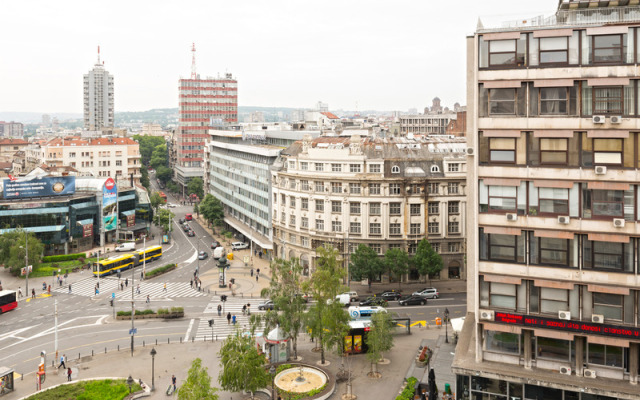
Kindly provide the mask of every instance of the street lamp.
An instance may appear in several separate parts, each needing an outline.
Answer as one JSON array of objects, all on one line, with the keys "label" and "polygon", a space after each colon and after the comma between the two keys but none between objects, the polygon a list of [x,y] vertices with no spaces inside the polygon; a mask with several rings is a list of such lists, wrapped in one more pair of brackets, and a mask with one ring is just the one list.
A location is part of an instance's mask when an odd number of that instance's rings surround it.
[{"label": "street lamp", "polygon": [[134,382],[133,378],[129,375],[126,381],[126,382],[129,387],[129,391],[131,395],[132,387],[132,386]]},{"label": "street lamp", "polygon": [[29,280],[29,275],[28,254],[28,233],[25,229],[25,260],[26,280],[26,290],[25,292],[28,296],[29,283],[28,278]]},{"label": "street lamp", "polygon": [[154,365],[154,360],[155,356],[157,353],[154,347],[149,354],[152,356],[152,382],[151,391],[154,391],[155,389],[154,380],[155,382]]},{"label": "street lamp", "polygon": [[445,308],[444,312],[445,326],[445,343],[449,344],[448,335],[448,322],[449,312],[448,308]]},{"label": "street lamp", "polygon": [[275,379],[276,369],[274,365],[271,365],[269,372],[271,374],[272,378],[272,394],[271,398],[274,399],[275,399],[275,383],[274,385]]}]

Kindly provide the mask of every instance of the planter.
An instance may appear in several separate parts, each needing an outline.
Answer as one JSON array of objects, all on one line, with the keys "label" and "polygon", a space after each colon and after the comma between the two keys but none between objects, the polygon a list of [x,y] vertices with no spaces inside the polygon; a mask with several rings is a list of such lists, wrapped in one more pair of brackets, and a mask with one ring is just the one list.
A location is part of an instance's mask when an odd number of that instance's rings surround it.
[{"label": "planter", "polygon": [[422,367],[427,366],[429,362],[432,355],[432,350],[425,346],[418,354],[415,359],[415,363],[417,367]]},{"label": "planter", "polygon": [[[157,314],[157,313],[152,314],[134,315],[134,320],[139,319],[155,319],[153,318],[167,319],[184,318],[184,312],[178,312],[174,313]],[[132,315],[120,315],[115,317],[118,320],[130,320]]]}]

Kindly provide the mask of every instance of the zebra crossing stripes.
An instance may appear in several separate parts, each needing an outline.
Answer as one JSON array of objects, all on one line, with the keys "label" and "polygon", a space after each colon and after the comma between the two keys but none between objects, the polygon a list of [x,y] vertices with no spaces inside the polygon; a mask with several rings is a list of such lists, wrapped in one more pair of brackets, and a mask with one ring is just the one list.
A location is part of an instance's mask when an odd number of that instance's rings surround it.
[{"label": "zebra crossing stripes", "polygon": [[[206,295],[205,291],[198,291],[190,286],[189,282],[168,282],[166,292],[164,289],[164,283],[160,282],[153,282],[143,281],[139,283],[141,292],[138,294],[134,287],[134,299],[141,300],[146,300],[147,295],[153,300],[177,297],[197,297]],[[115,293],[116,299],[131,299],[131,284],[122,291],[117,277],[100,278],[100,294],[109,293]],[[72,290],[70,294],[91,297],[95,296],[95,287],[97,283],[97,278],[90,277],[71,284]],[[52,291],[59,293],[69,293],[68,285],[56,288]],[[138,283],[134,283],[137,288]]]},{"label": "zebra crossing stripes", "polygon": [[[249,321],[249,315],[243,315],[242,310],[243,305],[249,303],[245,300],[241,302],[239,298],[236,302],[228,301],[224,303],[224,310],[219,317],[217,313],[217,308],[219,301],[209,303],[203,312],[204,316],[199,320],[196,332],[193,336],[198,340],[211,340],[212,334],[218,339],[224,339],[229,335],[235,333],[238,328],[241,331],[248,331],[250,326]],[[226,316],[228,312],[236,316],[236,325],[228,323]],[[257,311],[257,304],[260,299],[252,299],[256,303],[251,307],[253,312],[264,313],[264,311]],[[210,319],[214,319],[213,332],[209,324]],[[261,332],[264,326],[262,323],[256,332]]]},{"label": "zebra crossing stripes", "polygon": [[[95,296],[95,288],[98,281],[96,277],[89,277],[76,282],[71,283],[71,293],[69,290],[69,284],[64,284],[66,285],[56,287],[52,292],[65,293],[90,297]],[[100,285],[99,289],[100,293],[110,293],[119,289],[118,286],[117,278],[100,278]]]}]

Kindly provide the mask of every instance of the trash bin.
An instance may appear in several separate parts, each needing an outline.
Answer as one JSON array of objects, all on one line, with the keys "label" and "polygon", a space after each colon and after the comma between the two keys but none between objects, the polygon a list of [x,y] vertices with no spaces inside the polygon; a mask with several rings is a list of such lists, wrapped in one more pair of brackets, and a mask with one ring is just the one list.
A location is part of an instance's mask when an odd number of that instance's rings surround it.
[{"label": "trash bin", "polygon": [[442,319],[440,317],[436,317],[435,320],[436,326],[441,327],[442,325]]},{"label": "trash bin", "polygon": [[227,259],[229,260],[233,260],[234,258],[234,257],[233,253],[228,253],[227,255]]},{"label": "trash bin", "polygon": [[449,383],[445,383],[444,388],[444,393],[449,395],[452,394],[450,385]]}]

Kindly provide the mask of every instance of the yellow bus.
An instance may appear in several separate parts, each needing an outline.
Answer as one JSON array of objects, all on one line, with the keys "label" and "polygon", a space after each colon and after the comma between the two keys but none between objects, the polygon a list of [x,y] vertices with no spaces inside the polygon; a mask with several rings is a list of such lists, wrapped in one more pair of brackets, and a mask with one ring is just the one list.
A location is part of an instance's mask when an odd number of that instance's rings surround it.
[{"label": "yellow bus", "polygon": [[100,276],[100,277],[126,270],[130,268],[134,267],[135,261],[134,255],[130,254],[126,254],[124,255],[120,255],[101,260],[98,264],[98,262],[93,263],[93,272],[94,276]]},{"label": "yellow bus", "polygon": [[150,262],[156,260],[162,256],[162,246],[158,245],[149,247],[144,250],[136,251],[134,255],[136,259],[136,266],[142,264],[145,257],[146,258],[146,262]]}]

